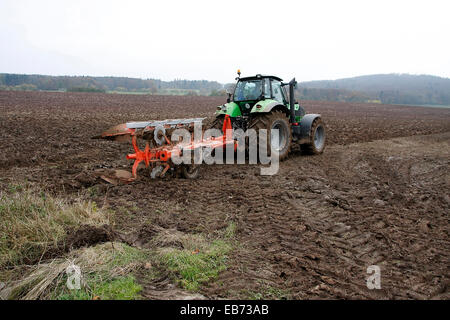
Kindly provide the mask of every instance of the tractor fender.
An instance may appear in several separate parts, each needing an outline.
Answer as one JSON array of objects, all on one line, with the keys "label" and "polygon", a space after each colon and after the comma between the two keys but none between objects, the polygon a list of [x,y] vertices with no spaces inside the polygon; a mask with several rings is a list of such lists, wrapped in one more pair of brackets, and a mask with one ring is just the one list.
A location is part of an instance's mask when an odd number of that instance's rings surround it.
[{"label": "tractor fender", "polygon": [[[267,113],[272,111],[275,107],[280,106],[285,108],[285,106],[279,102],[277,101],[273,101],[265,105],[264,103],[259,102],[254,105],[251,111],[251,113]],[[260,105],[263,107],[259,109],[255,106]]]},{"label": "tractor fender", "polygon": [[311,129],[313,123],[317,118],[321,118],[321,114],[305,114],[307,115],[303,116],[299,124],[299,126],[295,126],[294,129],[294,134],[299,138],[299,142],[302,143],[306,143],[310,141],[310,137]]}]

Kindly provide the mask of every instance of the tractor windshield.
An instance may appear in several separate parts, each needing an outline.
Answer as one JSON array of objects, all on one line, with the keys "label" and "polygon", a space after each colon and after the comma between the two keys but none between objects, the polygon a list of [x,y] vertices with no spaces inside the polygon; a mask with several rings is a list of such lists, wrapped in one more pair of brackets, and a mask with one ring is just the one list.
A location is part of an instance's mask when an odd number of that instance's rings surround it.
[{"label": "tractor windshield", "polygon": [[234,101],[244,101],[259,100],[262,94],[262,85],[261,87],[262,80],[247,80],[243,81],[239,81],[236,86],[236,88],[234,94]]}]

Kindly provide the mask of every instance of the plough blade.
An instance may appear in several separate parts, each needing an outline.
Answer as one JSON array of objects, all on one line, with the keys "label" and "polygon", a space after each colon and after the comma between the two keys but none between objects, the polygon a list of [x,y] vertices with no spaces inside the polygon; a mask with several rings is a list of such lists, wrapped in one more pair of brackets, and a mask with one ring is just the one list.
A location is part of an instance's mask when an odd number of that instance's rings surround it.
[{"label": "plough blade", "polygon": [[117,125],[108,129],[101,134],[97,136],[91,137],[94,139],[100,139],[111,140],[120,142],[125,141],[130,141],[130,137],[134,135],[141,137],[154,131],[158,128],[170,129],[185,128],[193,128],[197,124],[201,125],[204,118],[193,118],[189,119],[179,119],[157,120],[151,121],[129,122],[122,124]]},{"label": "plough blade", "polygon": [[110,128],[105,131],[101,134],[97,136],[92,137],[92,139],[101,139],[117,141],[128,140],[133,133],[134,135],[135,129],[131,128],[128,128],[126,123],[124,124],[120,124]]},{"label": "plough blade", "polygon": [[123,182],[129,181],[132,177],[132,173],[128,171],[118,169],[120,170],[114,170],[114,173],[110,175],[106,176],[107,175],[101,175],[100,178],[114,185],[117,185]]}]

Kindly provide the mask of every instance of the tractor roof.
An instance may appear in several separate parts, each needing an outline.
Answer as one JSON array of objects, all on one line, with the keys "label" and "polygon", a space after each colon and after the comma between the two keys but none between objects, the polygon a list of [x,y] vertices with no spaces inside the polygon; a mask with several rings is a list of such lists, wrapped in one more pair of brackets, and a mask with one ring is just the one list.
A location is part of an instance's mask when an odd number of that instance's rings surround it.
[{"label": "tractor roof", "polygon": [[254,76],[244,77],[243,77],[239,79],[240,81],[261,79],[264,78],[271,78],[280,81],[284,81],[280,78],[275,76],[269,75],[264,75],[258,74]]}]

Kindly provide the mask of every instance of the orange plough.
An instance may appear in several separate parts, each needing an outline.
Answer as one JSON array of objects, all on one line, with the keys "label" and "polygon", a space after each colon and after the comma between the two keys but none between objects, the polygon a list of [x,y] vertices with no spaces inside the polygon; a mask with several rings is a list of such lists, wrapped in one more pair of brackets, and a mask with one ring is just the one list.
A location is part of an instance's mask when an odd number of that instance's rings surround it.
[{"label": "orange plough", "polygon": [[[102,176],[103,179],[111,183],[116,183],[119,181],[125,183],[129,183],[137,179],[137,172],[140,164],[144,163],[146,167],[152,167],[151,174],[152,178],[160,177],[164,177],[169,169],[180,169],[182,175],[188,178],[195,178],[198,174],[198,165],[191,163],[186,163],[176,164],[173,160],[174,156],[180,158],[188,151],[192,156],[197,150],[202,152],[205,148],[212,150],[219,148],[226,148],[227,145],[232,145],[235,151],[237,147],[237,141],[233,139],[231,122],[230,117],[226,114],[222,128],[223,135],[218,137],[212,137],[204,138],[203,130],[199,139],[194,139],[195,135],[192,134],[198,124],[197,130],[201,130],[201,123],[203,118],[172,120],[141,122],[132,122],[116,126],[107,130],[100,135],[92,138],[119,141],[130,141],[135,152],[125,156],[129,160],[134,160],[131,173],[121,170],[116,170],[115,177],[108,177]],[[175,142],[170,140],[169,135],[174,129],[185,128],[190,132],[190,141]],[[140,149],[137,142],[138,137],[147,141],[144,150]],[[194,159],[190,157],[191,162]]]}]

